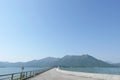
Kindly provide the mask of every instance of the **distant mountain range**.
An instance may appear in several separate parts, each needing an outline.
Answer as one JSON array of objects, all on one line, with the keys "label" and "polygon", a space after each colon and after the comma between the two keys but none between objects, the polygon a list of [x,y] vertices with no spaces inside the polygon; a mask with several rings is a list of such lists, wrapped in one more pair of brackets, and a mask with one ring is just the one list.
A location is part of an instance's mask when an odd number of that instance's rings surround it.
[{"label": "distant mountain range", "polygon": [[48,57],[43,59],[30,61],[28,62],[20,62],[14,63],[4,62],[0,62],[0,67],[19,67],[23,66],[28,67],[58,67],[56,66],[65,67],[116,67],[120,66],[120,64],[112,64],[105,62],[101,60],[99,60],[89,55],[83,55],[79,56],[73,55],[67,55],[61,58]]},{"label": "distant mountain range", "polygon": [[114,65],[116,66],[120,66],[120,63],[115,63]]}]

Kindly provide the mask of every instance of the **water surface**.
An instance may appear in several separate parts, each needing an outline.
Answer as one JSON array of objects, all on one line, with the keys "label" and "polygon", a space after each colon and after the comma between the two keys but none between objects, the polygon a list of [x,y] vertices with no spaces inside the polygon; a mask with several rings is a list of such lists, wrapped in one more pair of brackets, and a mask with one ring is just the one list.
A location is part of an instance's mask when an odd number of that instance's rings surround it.
[{"label": "water surface", "polygon": [[91,68],[87,67],[85,68],[62,68],[60,69],[66,70],[79,72],[83,72],[96,73],[109,74],[111,74],[120,75],[120,68],[105,68],[93,67],[94,68],[89,67]]},{"label": "water surface", "polygon": [[[20,72],[22,71],[20,67],[7,67],[3,68],[0,68],[0,75],[4,74],[8,74]],[[26,67],[25,66],[24,71],[27,71],[38,70],[42,69],[41,70],[44,68],[40,68],[30,67]]]}]

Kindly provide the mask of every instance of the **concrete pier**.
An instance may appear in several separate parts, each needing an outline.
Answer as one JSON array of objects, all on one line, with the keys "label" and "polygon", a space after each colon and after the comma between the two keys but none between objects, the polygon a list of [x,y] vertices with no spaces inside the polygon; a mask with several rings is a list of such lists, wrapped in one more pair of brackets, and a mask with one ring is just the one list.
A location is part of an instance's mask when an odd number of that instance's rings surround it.
[{"label": "concrete pier", "polygon": [[53,69],[52,69],[39,75],[29,79],[27,80],[120,80],[120,76],[119,75],[117,76],[113,76],[101,74],[88,73],[78,72],[66,71],[55,68]]}]

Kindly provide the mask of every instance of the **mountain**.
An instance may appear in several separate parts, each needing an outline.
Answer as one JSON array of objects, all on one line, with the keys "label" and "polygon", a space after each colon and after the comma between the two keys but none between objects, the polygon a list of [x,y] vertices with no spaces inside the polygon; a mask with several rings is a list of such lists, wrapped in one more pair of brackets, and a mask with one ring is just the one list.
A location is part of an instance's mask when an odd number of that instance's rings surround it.
[{"label": "mountain", "polygon": [[30,61],[24,64],[24,66],[28,66],[32,67],[30,66],[43,67],[53,67],[59,59],[59,58],[48,57],[40,60],[36,60]]},{"label": "mountain", "polygon": [[108,63],[97,59],[89,55],[75,56],[74,55],[72,56],[66,55],[68,56],[64,56],[64,57],[60,59],[59,64],[59,66],[66,67],[111,67],[114,66]]},{"label": "mountain", "polygon": [[83,55],[79,56],[73,55],[67,55],[61,58],[59,58],[49,57],[38,60],[34,60],[27,62],[20,62],[14,63],[4,62],[0,62],[0,67],[18,67],[22,66],[29,67],[55,67],[59,66],[64,67],[113,67],[117,65],[113,65],[108,63],[101,60],[99,60],[89,55]]},{"label": "mountain", "polygon": [[120,67],[120,63],[114,63],[113,65]]},{"label": "mountain", "polygon": [[60,58],[48,57],[46,58],[45,58],[38,60],[34,60],[26,62],[20,62],[12,63],[4,62],[0,62],[0,67],[19,67],[23,66],[30,67],[53,67],[57,64],[56,63],[59,59]]},{"label": "mountain", "polygon": [[10,65],[10,63],[8,62],[0,62],[0,67],[5,67]]}]

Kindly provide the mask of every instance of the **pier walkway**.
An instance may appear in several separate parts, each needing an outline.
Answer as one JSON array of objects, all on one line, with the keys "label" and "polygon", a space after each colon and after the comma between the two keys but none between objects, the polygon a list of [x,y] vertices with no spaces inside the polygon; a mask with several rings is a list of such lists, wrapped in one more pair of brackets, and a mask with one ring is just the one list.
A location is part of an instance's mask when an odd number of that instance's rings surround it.
[{"label": "pier walkway", "polygon": [[70,74],[65,73],[60,71],[56,68],[55,68],[53,69],[52,69],[41,74],[32,78],[28,79],[29,80],[102,80],[100,79],[96,79],[88,77],[84,77]]}]

